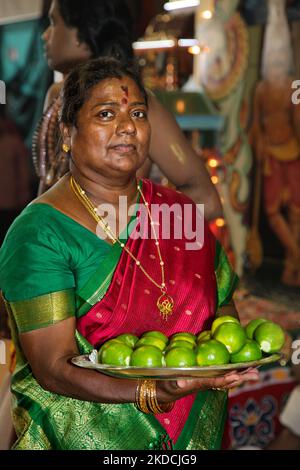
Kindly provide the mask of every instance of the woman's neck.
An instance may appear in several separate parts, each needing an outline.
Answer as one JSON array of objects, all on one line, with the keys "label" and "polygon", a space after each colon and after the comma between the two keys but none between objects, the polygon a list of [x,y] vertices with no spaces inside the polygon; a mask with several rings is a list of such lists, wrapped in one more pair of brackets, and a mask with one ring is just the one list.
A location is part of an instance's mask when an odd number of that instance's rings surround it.
[{"label": "woman's neck", "polygon": [[127,198],[127,204],[129,205],[135,202],[137,197],[137,182],[134,175],[124,179],[113,179],[109,180],[101,175],[92,175],[87,176],[80,173],[76,168],[72,168],[71,173],[76,181],[86,193],[90,200],[97,206],[101,204],[111,204],[114,206],[119,206],[120,200],[119,201],[120,196]]}]

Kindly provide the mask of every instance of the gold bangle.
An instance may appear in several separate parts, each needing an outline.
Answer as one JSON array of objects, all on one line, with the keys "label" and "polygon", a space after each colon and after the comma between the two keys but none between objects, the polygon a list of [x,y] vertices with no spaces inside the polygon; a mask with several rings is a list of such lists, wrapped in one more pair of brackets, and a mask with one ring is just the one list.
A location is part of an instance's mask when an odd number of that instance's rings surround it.
[{"label": "gold bangle", "polygon": [[138,383],[136,390],[136,401],[135,405],[138,410],[146,414],[149,414],[153,412],[148,408],[147,401],[147,381],[145,380],[143,381],[139,380]]},{"label": "gold bangle", "polygon": [[149,405],[148,405],[150,409],[151,409],[153,414],[159,414],[161,413],[161,409],[159,407],[156,397],[156,382],[152,381],[151,381],[148,386],[149,392],[149,400],[148,398]]},{"label": "gold bangle", "polygon": [[172,410],[174,406],[174,402],[167,403],[163,404],[158,403],[157,398],[157,382],[155,381],[150,381],[152,382],[152,386],[151,403],[155,414],[160,414],[168,412]]},{"label": "gold bangle", "polygon": [[135,404],[138,410],[146,414],[150,414],[151,412],[148,408],[147,404],[146,395],[145,381],[143,381],[139,380],[138,383],[136,391],[136,404]]},{"label": "gold bangle", "polygon": [[156,383],[157,382],[153,381],[149,384],[149,408],[152,410],[153,414],[160,414],[164,412],[158,403],[156,393]]},{"label": "gold bangle", "polygon": [[163,404],[159,404],[157,400],[156,389],[156,381],[152,380],[145,380],[141,381],[139,380],[136,388],[135,405],[138,410],[146,414],[160,414],[165,413],[171,411],[174,405],[174,402]]}]

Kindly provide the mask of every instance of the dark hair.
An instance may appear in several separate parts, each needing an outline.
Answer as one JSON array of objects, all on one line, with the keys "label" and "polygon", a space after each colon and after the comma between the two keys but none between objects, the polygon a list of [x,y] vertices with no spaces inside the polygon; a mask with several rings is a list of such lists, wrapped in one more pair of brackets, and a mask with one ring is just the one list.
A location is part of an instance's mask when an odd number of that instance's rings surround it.
[{"label": "dark hair", "polygon": [[74,67],[65,80],[61,93],[62,103],[60,115],[60,121],[67,125],[76,125],[76,121],[77,115],[83,105],[88,98],[90,94],[91,89],[100,82],[106,79],[115,78],[129,77],[135,81],[143,96],[147,105],[148,103],[147,94],[136,70],[134,66],[124,64],[112,58],[100,58],[87,61]]},{"label": "dark hair", "polygon": [[125,0],[58,0],[58,4],[61,15],[67,26],[76,28],[78,31],[78,39],[86,43],[89,47],[92,53],[92,58],[107,56],[116,58],[118,60],[125,62],[133,57],[132,44],[133,26],[130,11]]}]

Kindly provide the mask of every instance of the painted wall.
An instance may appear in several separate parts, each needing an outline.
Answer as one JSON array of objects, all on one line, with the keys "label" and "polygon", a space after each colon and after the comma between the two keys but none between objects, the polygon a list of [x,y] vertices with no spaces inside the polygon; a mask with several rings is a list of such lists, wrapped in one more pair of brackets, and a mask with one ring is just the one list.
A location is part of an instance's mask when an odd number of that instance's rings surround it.
[{"label": "painted wall", "polygon": [[1,24],[9,22],[14,21],[24,20],[24,18],[29,18],[33,15],[35,17],[39,15],[42,9],[42,0],[1,0],[0,5],[0,22]]}]

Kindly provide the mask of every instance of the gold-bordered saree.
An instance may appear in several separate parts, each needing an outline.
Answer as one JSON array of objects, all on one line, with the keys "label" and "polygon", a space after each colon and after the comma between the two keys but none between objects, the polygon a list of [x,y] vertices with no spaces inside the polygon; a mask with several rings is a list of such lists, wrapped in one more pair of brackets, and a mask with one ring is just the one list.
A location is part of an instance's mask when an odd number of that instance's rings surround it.
[{"label": "gold-bordered saree", "polygon": [[[78,400],[48,392],[38,384],[20,347],[17,334],[50,325],[75,315],[77,319],[76,337],[80,354],[88,353],[108,338],[129,331],[139,335],[145,330],[159,329],[169,335],[184,330],[196,333],[210,326],[217,308],[227,303],[230,299],[237,280],[220,245],[216,243],[205,224],[204,234],[205,240],[202,250],[190,251],[185,250],[186,239],[161,240],[161,250],[166,267],[166,273],[169,292],[175,300],[175,310],[167,322],[161,318],[156,307],[158,293],[153,286],[118,245],[114,245],[89,280],[77,292],[75,288],[50,293],[26,300],[11,301],[7,303],[10,314],[13,337],[17,353],[17,364],[12,380],[13,404],[13,419],[18,438],[13,449],[79,449],[98,450],[181,449],[220,449],[226,413],[227,393],[220,391],[206,391],[178,400],[172,412],[156,417],[139,412],[133,404],[103,404]],[[148,204],[165,202],[170,205],[176,202],[183,206],[192,202],[184,196],[144,180],[143,191]],[[143,260],[148,272],[155,278],[159,278],[160,269],[149,255],[153,253],[154,243],[151,239],[144,240],[128,237],[127,247]],[[131,230],[132,234],[139,227],[136,217],[135,223]]]}]

